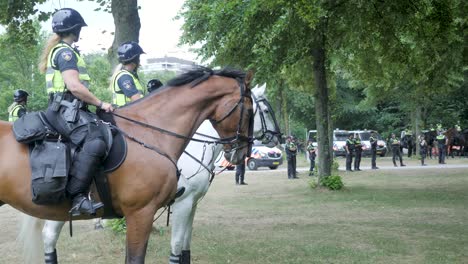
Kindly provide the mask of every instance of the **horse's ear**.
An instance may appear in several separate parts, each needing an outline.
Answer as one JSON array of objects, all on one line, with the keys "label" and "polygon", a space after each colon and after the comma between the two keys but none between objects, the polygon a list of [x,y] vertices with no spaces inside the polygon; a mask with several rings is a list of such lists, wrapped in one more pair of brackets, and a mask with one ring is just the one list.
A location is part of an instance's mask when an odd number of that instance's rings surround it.
[{"label": "horse's ear", "polygon": [[251,81],[252,83],[254,73],[252,72],[254,71],[250,70],[247,73],[247,74],[245,78],[246,87],[250,87]]}]

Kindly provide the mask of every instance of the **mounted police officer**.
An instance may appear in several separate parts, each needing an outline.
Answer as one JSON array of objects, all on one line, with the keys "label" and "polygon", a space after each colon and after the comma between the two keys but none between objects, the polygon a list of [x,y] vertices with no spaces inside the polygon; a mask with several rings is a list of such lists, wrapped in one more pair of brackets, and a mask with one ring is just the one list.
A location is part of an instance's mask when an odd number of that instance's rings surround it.
[{"label": "mounted police officer", "polygon": [[398,157],[400,162],[400,166],[407,166],[403,164],[403,161],[400,149],[400,144],[401,146],[400,140],[397,138],[396,137],[394,133],[392,133],[391,136],[390,141],[392,148],[392,155],[393,153],[392,159],[394,166],[397,167],[396,160],[397,155]]},{"label": "mounted police officer", "polygon": [[158,79],[154,79],[150,80],[147,84],[147,89],[148,93],[150,93],[154,91],[163,86],[163,83]]},{"label": "mounted police officer", "polygon": [[353,158],[353,153],[355,149],[355,147],[354,134],[350,133],[348,136],[348,138],[346,141],[345,147],[346,153],[346,171],[352,171],[351,166]]},{"label": "mounted police officer", "polygon": [[375,134],[375,132],[371,132],[371,135],[369,139],[371,147],[371,168],[374,169],[378,169],[378,167],[376,165],[376,160],[377,148],[377,144],[378,140]]},{"label": "mounted police officer", "polygon": [[106,151],[106,145],[94,121],[95,117],[87,109],[88,104],[93,105],[107,112],[113,111],[112,105],[99,99],[88,89],[90,78],[87,72],[85,62],[77,50],[70,45],[79,40],[81,28],[87,25],[82,17],[76,10],[69,8],[63,8],[54,13],[52,20],[52,27],[54,34],[49,40],[43,52],[40,64],[41,71],[46,73],[46,81],[47,91],[50,97],[47,113],[47,118],[53,127],[63,136],[76,146],[77,150],[69,172],[70,178],[67,187],[67,194],[72,200],[72,208],[69,214],[76,216],[83,214],[95,215],[97,209],[101,208],[104,204],[92,202],[88,198],[89,188],[93,177]]},{"label": "mounted police officer", "polygon": [[448,144],[448,140],[446,136],[441,132],[443,131],[439,131],[436,140],[438,144],[439,158],[439,164],[446,164],[445,161],[446,149]]},{"label": "mounted police officer", "polygon": [[288,169],[287,168],[288,175],[288,179],[294,179],[298,178],[296,175],[296,162],[297,146],[295,142],[294,141],[293,136],[288,136],[286,141],[285,148],[286,153],[287,157]]},{"label": "mounted police officer", "polygon": [[14,103],[9,106],[8,110],[9,114],[9,118],[8,120],[9,122],[13,122],[27,113],[26,104],[27,106],[27,99],[29,95],[26,91],[19,89],[14,92],[14,97],[13,95]]},{"label": "mounted police officer", "polygon": [[356,171],[361,171],[360,166],[361,159],[362,155],[362,144],[361,139],[359,133],[357,133],[355,138],[354,141],[355,152],[354,169]]},{"label": "mounted police officer", "polygon": [[118,59],[122,66],[113,75],[111,83],[111,89],[113,93],[113,103],[119,106],[123,106],[129,102],[134,101],[143,97],[145,91],[138,77],[137,70],[140,65],[140,55],[145,53],[138,43],[132,41],[130,42],[125,42],[118,47]]}]

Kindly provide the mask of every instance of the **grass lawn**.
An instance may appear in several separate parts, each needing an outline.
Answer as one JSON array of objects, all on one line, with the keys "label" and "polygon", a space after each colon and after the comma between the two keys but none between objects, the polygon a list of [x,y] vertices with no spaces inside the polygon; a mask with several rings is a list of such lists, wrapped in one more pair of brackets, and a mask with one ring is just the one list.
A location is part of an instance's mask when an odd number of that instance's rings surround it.
[{"label": "grass lawn", "polygon": [[[210,191],[200,205],[195,220],[192,248],[192,263],[394,263],[451,263],[468,263],[468,169],[406,169],[396,170],[363,171],[350,174],[342,173],[346,189],[337,192],[320,189],[309,189],[308,182],[311,178],[303,172],[298,180],[288,180],[284,171],[259,171],[246,173],[247,186],[234,186],[234,172],[226,172],[218,176],[213,183]],[[94,232],[92,222],[84,221],[74,223],[75,230],[73,239],[67,235],[68,225],[66,225],[59,241],[58,251],[60,263],[123,263],[125,248],[123,235],[116,235],[108,230]],[[147,263],[167,263],[170,252],[170,228],[164,227],[166,214],[155,223],[155,228],[148,246]],[[0,247],[1,263],[19,263],[19,249],[15,252]],[[4,211],[10,209],[0,208],[0,220]]]}]

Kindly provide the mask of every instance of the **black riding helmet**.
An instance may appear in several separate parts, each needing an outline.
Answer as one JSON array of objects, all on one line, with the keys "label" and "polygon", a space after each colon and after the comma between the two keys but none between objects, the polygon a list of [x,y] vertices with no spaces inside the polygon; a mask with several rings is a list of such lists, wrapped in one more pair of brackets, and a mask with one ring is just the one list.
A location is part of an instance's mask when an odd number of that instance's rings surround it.
[{"label": "black riding helmet", "polygon": [[139,44],[133,41],[128,41],[130,42],[125,42],[120,45],[117,52],[118,54],[118,58],[119,62],[124,64],[132,62],[134,60],[139,57],[139,55],[143,54],[145,53],[141,47],[140,48]]},{"label": "black riding helmet", "polygon": [[17,90],[15,90],[14,94],[13,98],[14,96],[14,101],[17,102],[21,102],[26,100],[29,95],[26,91],[19,89]]},{"label": "black riding helmet", "polygon": [[82,27],[87,26],[83,18],[80,13],[75,10],[71,8],[63,8],[54,13],[52,20],[52,29],[54,33],[74,33],[78,30],[79,31]]},{"label": "black riding helmet", "polygon": [[150,93],[155,90],[164,85],[163,84],[160,80],[157,79],[154,79],[150,80],[147,84],[147,89],[149,93]]}]

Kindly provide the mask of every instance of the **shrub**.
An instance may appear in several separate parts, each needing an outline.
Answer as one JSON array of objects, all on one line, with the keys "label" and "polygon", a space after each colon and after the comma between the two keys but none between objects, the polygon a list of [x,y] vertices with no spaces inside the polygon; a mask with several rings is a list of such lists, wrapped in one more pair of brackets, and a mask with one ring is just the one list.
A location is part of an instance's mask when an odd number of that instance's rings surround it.
[{"label": "shrub", "polygon": [[344,185],[340,176],[336,175],[334,176],[328,176],[321,179],[321,183],[324,187],[325,186],[331,190],[340,190]]},{"label": "shrub", "polygon": [[113,219],[106,222],[106,227],[110,227],[111,230],[119,234],[126,233],[126,222],[125,218],[122,218],[118,219]]},{"label": "shrub", "polygon": [[309,186],[311,189],[315,189],[317,186],[317,181],[314,179],[312,179],[308,181]]}]

